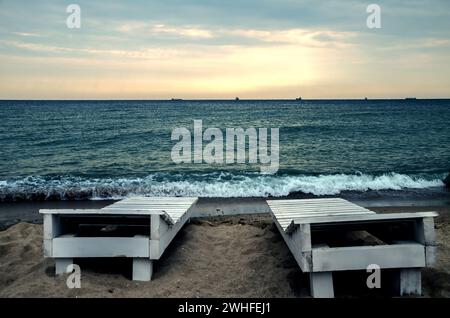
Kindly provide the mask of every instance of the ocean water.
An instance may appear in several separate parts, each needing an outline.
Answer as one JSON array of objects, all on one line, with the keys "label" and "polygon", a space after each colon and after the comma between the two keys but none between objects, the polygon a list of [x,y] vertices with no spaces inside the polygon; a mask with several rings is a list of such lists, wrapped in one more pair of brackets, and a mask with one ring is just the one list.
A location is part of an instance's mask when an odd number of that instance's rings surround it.
[{"label": "ocean water", "polygon": [[[337,195],[348,192],[361,195],[427,196],[431,195],[450,196],[441,180],[450,172],[450,100],[303,100],[223,101],[0,101],[0,201],[43,200],[114,199],[134,195],[225,197],[257,197],[299,195]],[[174,164],[171,159],[171,150],[176,142],[171,140],[171,131],[177,127],[185,127],[192,131],[194,119],[203,120],[203,128],[273,128],[279,128],[280,168],[276,175],[259,174],[259,164],[214,165],[210,164]]]}]

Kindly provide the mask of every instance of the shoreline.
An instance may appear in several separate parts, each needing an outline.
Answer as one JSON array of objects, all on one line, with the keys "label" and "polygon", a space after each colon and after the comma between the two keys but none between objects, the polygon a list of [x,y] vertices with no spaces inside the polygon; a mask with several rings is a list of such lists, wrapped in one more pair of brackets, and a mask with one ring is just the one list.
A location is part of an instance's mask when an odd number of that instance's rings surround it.
[{"label": "shoreline", "polygon": [[[0,231],[20,222],[42,223],[42,217],[39,213],[39,209],[99,209],[118,201],[108,200],[72,200],[50,201],[31,201],[9,202],[0,202]],[[195,209],[194,217],[206,217],[224,215],[240,215],[260,213],[270,213],[269,208],[265,202],[268,198],[200,198]],[[319,198],[331,197],[340,197],[362,206],[378,212],[391,208],[395,208],[402,209],[406,211],[426,211],[422,209],[436,209],[442,211],[446,211],[446,207],[450,207],[450,196],[445,199],[441,198],[435,199],[418,199],[414,200],[402,198],[387,198],[383,197],[363,199],[346,194],[338,196],[320,196]],[[306,195],[293,195],[286,197],[269,198],[272,200],[281,199],[295,199],[318,198],[318,196]]]}]

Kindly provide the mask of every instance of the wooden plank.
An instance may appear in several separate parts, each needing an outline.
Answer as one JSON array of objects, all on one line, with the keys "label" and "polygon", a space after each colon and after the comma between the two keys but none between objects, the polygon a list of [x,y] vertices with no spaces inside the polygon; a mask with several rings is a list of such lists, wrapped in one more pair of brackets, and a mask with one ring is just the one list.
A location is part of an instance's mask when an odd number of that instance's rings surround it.
[{"label": "wooden plank", "polygon": [[320,199],[298,200],[268,200],[267,202],[276,219],[290,218],[309,217],[323,216],[328,214],[329,216],[343,214],[348,214],[352,213],[359,214],[363,213],[374,214],[374,212],[359,206],[343,199],[337,198],[339,199]]},{"label": "wooden plank", "polygon": [[299,231],[295,231],[290,234],[291,235],[287,235],[275,218],[274,222],[288,247],[297,263],[303,272],[309,272],[312,268],[312,264],[311,251],[301,252],[300,248],[300,244],[301,236]]},{"label": "wooden plank", "polygon": [[192,202],[196,199],[195,197],[191,198],[184,199],[179,199],[175,197],[169,197],[162,199],[157,199],[149,197],[150,198],[141,198],[143,199],[135,198],[128,198],[118,201],[119,202],[142,202],[159,203],[163,204],[166,203],[170,204],[175,203]]},{"label": "wooden plank", "polygon": [[305,210],[326,209],[354,209],[365,210],[369,210],[355,205],[348,205],[344,204],[336,205],[331,205],[319,204],[312,206],[303,206],[299,204],[295,205],[289,206],[269,206],[271,209],[283,211],[281,210],[298,210],[300,211]]},{"label": "wooden plank", "polygon": [[43,244],[44,254],[44,258],[52,257],[53,245],[53,239],[45,239],[44,237]]},{"label": "wooden plank", "polygon": [[[168,220],[172,219],[175,224],[179,217],[183,214],[183,210],[178,209],[174,210],[167,209],[168,211],[163,210],[135,209],[124,208],[114,208],[92,209],[41,209],[40,212],[42,214],[62,214],[85,215],[91,214],[94,215],[150,215],[157,214],[161,215],[166,214],[169,216]],[[186,210],[190,208],[193,205],[188,205],[190,206],[186,206]],[[171,216],[173,211],[173,217]]]},{"label": "wooden plank", "polygon": [[[108,209],[41,209],[38,213],[45,214],[70,214],[77,215],[77,214],[81,215],[85,214],[98,215],[150,215],[154,213],[147,210],[130,210]],[[160,212],[161,215],[164,212]]]},{"label": "wooden plank", "polygon": [[424,245],[429,245],[433,246],[436,245],[436,236],[434,226],[434,221],[433,217],[424,217],[424,218],[417,220],[415,224],[414,232],[415,238],[416,240]]},{"label": "wooden plank", "polygon": [[330,272],[310,272],[310,290],[312,298],[334,298],[334,291],[332,273]]},{"label": "wooden plank", "polygon": [[350,202],[346,203],[342,202],[343,203],[334,203],[330,204],[326,203],[304,204],[298,203],[294,204],[278,205],[268,205],[271,207],[281,209],[295,208],[310,209],[321,207],[326,207],[333,208],[331,207],[337,208],[341,207],[342,208],[346,207],[347,208],[355,207],[363,209],[366,209],[362,207],[351,203]]},{"label": "wooden plank", "polygon": [[328,213],[332,213],[336,214],[343,213],[347,213],[351,212],[356,213],[375,213],[373,212],[356,209],[337,209],[339,210],[331,209],[318,209],[314,210],[310,210],[304,211],[300,210],[284,211],[279,211],[275,210],[274,213],[281,216],[284,215],[290,216],[291,215],[296,215],[300,216],[309,214]]},{"label": "wooden plank", "polygon": [[112,210],[117,209],[123,211],[124,213],[131,210],[147,210],[153,214],[158,214],[162,215],[164,220],[170,224],[174,224],[180,221],[180,218],[197,202],[198,198],[194,197],[184,198],[153,198],[141,197],[139,198],[128,198],[113,204],[104,209]]},{"label": "wooden plank", "polygon": [[311,251],[312,247],[311,240],[311,234],[310,225],[308,224],[303,224],[299,226],[299,235],[300,251],[303,252],[307,252]]},{"label": "wooden plank", "polygon": [[142,198],[136,197],[129,197],[131,198],[126,198],[120,201],[125,201],[136,202],[140,201],[141,202],[187,202],[192,201],[196,199],[196,197],[184,197],[186,198],[180,197],[146,197]]},{"label": "wooden plank", "polygon": [[295,199],[275,200],[266,200],[268,204],[272,204],[275,205],[296,203],[300,202],[301,203],[311,203],[320,202],[324,203],[333,202],[350,202],[346,200],[341,198],[314,198],[312,199]]},{"label": "wooden plank", "polygon": [[396,279],[394,282],[397,292],[401,296],[412,295],[421,296],[421,270],[417,268],[406,268],[398,270]]},{"label": "wooden plank", "polygon": [[[160,236],[160,234],[163,230],[160,228],[165,225],[164,224],[165,223],[161,222],[161,218],[160,215],[152,215],[151,218],[151,230],[150,239],[155,240],[159,240]],[[166,226],[167,229],[167,225],[164,226]]]},{"label": "wooden plank", "polygon": [[369,264],[376,264],[382,268],[404,268],[425,267],[425,250],[423,245],[416,243],[410,244],[383,245],[375,246],[360,246],[344,247],[328,248],[324,247],[312,249],[312,254],[313,272],[319,272],[353,270],[361,270],[366,269]]},{"label": "wooden plank", "polygon": [[[180,219],[176,224],[169,226],[164,222],[154,221],[160,226],[152,225],[151,229],[152,229],[150,245],[150,259],[159,259],[163,254],[166,249],[178,232],[184,225],[190,217],[193,209],[189,209]],[[152,224],[154,223],[153,216],[152,218]]]},{"label": "wooden plank", "polygon": [[131,206],[135,205],[154,206],[158,207],[177,206],[183,206],[193,204],[191,203],[195,201],[179,202],[164,202],[166,203],[158,202],[150,202],[138,201],[134,202],[120,201],[115,203],[108,206],[108,207],[112,207],[120,205],[124,205]]},{"label": "wooden plank", "polygon": [[179,206],[172,206],[168,205],[164,206],[142,205],[135,205],[121,204],[117,204],[119,205],[110,206],[106,209],[107,208],[102,208],[107,210],[118,209],[140,210],[185,210],[185,209],[190,207],[190,204],[186,204]]},{"label": "wooden plank", "polygon": [[367,222],[374,221],[397,220],[401,220],[414,219],[428,217],[433,217],[439,215],[435,212],[416,212],[412,213],[399,213],[377,214],[367,214],[345,215],[340,216],[320,217],[298,218],[294,219],[294,224],[310,224],[325,223],[348,222]]},{"label": "wooden plank", "polygon": [[[289,233],[291,231],[297,226],[299,225],[298,223],[294,223],[294,221],[300,219],[300,217],[291,217],[283,218],[277,217],[277,218],[283,226],[284,230]],[[358,215],[361,213],[343,213],[337,214],[324,213],[320,214],[310,215],[301,216],[309,219],[313,218],[322,217],[330,217],[336,215],[342,216],[340,215],[351,216]],[[310,224],[306,222],[302,224]]]},{"label": "wooden plank", "polygon": [[137,281],[151,281],[151,280],[153,273],[153,261],[147,258],[133,258],[132,271],[132,280]]},{"label": "wooden plank", "polygon": [[66,236],[62,237],[53,238],[53,250],[52,257],[56,258],[97,257],[149,257],[149,237],[75,237]]},{"label": "wooden plank", "polygon": [[286,208],[274,207],[270,207],[272,211],[279,213],[290,212],[295,212],[302,213],[306,212],[327,211],[358,211],[369,212],[371,211],[366,209],[355,207],[335,207],[317,206],[319,207],[310,208],[292,207]]},{"label": "wooden plank", "polygon": [[427,268],[428,267],[434,268],[436,266],[437,256],[437,246],[425,246],[426,264]]},{"label": "wooden plank", "polygon": [[298,209],[286,210],[282,210],[272,209],[272,211],[276,214],[281,214],[279,215],[286,214],[299,214],[299,215],[311,213],[343,213],[348,212],[369,213],[376,213],[371,211],[362,209],[355,209],[351,208],[347,209],[335,209],[317,208],[319,209],[304,210]]},{"label": "wooden plank", "polygon": [[55,260],[55,274],[57,275],[64,274],[68,272],[67,270],[69,265],[73,265],[73,259],[71,258],[58,258],[56,259]]},{"label": "wooden plank", "polygon": [[120,204],[112,205],[107,207],[107,209],[121,208],[124,209],[138,209],[136,210],[145,209],[151,209],[155,210],[168,209],[176,210],[177,209],[183,210],[190,207],[193,204],[189,203],[188,203],[180,205],[162,205],[142,204]]},{"label": "wooden plank", "polygon": [[328,207],[357,207],[364,208],[360,206],[349,202],[334,202],[330,203],[324,202],[318,202],[305,204],[300,202],[295,202],[297,203],[285,204],[279,204],[275,205],[273,204],[269,204],[269,206],[276,208],[290,208],[294,207],[309,208],[314,208],[323,206]]},{"label": "wooden plank", "polygon": [[292,220],[302,218],[314,217],[321,216],[321,217],[326,216],[330,216],[351,215],[371,214],[375,214],[375,213],[355,212],[338,212],[340,213],[332,212],[315,212],[317,213],[312,213],[298,214],[300,213],[292,214],[275,214],[278,220],[279,219],[290,219]]}]

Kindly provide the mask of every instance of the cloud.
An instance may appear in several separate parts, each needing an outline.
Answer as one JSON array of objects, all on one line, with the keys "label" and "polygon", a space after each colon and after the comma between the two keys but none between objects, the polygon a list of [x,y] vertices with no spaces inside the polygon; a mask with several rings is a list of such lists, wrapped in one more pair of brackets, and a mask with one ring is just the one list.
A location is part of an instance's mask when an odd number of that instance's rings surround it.
[{"label": "cloud", "polygon": [[[137,22],[123,24],[117,27],[118,31],[127,34],[131,34],[137,37],[154,36],[164,38],[173,37],[182,38],[186,41],[178,42],[176,46],[170,45],[159,45],[152,43],[132,49],[125,48],[122,44],[118,48],[114,42],[106,48],[99,48],[95,45],[89,45],[84,47],[55,45],[41,42],[37,42],[10,40],[0,40],[1,44],[23,50],[53,54],[88,54],[102,55],[106,57],[121,57],[141,59],[175,58],[180,56],[184,47],[193,47],[197,46],[203,50],[205,45],[213,46],[218,50],[225,50],[230,47],[238,47],[279,46],[287,46],[294,45],[306,47],[327,48],[333,47],[343,49],[355,46],[350,40],[357,38],[359,34],[352,32],[345,32],[321,30],[299,29],[300,28],[275,30],[253,29],[208,29],[195,26],[172,26],[164,24],[150,24]],[[191,42],[190,39],[204,40],[200,42]],[[120,41],[120,35],[111,39]]]},{"label": "cloud", "polygon": [[190,25],[178,26],[172,26],[160,23],[155,24],[151,24],[142,22],[135,21],[133,22],[127,22],[120,25],[115,28],[120,32],[133,35],[150,35],[164,37],[173,36],[183,38],[193,38],[206,39],[213,38],[214,36],[213,32],[208,29]]},{"label": "cloud", "polygon": [[358,33],[354,32],[334,31],[317,29],[297,28],[273,29],[239,28],[225,28],[207,27],[188,25],[171,25],[159,23],[157,24],[152,24],[140,22],[127,22],[116,27],[117,31],[136,37],[152,37],[167,40],[173,38],[186,40],[178,43],[188,43],[191,39],[199,40],[203,40],[203,43],[208,43],[220,45],[245,45],[249,44],[254,45],[259,44],[295,44],[315,47],[334,46],[347,47],[351,45],[349,41],[357,37]]},{"label": "cloud", "polygon": [[23,37],[40,37],[40,35],[35,33],[23,32],[12,32],[12,34]]}]

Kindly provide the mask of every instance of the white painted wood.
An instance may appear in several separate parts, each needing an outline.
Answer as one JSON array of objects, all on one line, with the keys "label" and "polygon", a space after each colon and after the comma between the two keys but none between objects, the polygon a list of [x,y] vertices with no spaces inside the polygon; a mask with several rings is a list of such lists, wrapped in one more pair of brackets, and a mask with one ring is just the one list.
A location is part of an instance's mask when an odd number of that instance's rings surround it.
[{"label": "white painted wood", "polygon": [[151,229],[150,239],[155,240],[159,240],[160,238],[160,234],[162,231],[161,227],[162,225],[161,219],[160,215],[152,215],[151,217],[151,221],[150,225],[151,225],[150,229]]},{"label": "white painted wood", "polygon": [[62,230],[62,226],[59,222],[58,216],[45,214],[43,217],[44,227],[44,239],[51,239],[61,234]]},{"label": "white painted wood", "polygon": [[47,258],[52,257],[53,253],[53,240],[51,239],[45,239],[44,237],[43,243],[44,253],[44,257]]},{"label": "white painted wood", "polygon": [[400,296],[406,296],[410,295],[421,296],[421,270],[418,268],[407,268],[398,270],[398,275],[396,283],[397,285],[396,287]]},{"label": "white painted wood", "polygon": [[368,213],[354,212],[348,211],[346,212],[323,212],[307,213],[299,214],[301,213],[281,214],[277,214],[277,219],[287,219],[291,220],[305,218],[312,218],[330,216],[342,216],[349,215],[347,216],[358,215],[372,215],[376,213]]},{"label": "white painted wood", "polygon": [[383,245],[371,246],[360,246],[344,247],[328,248],[324,247],[312,249],[312,254],[313,272],[353,270],[361,270],[366,269],[369,264],[376,264],[383,268],[400,268],[425,267],[425,250],[423,245],[416,243],[410,244]]},{"label": "white painted wood", "polygon": [[[60,215],[58,214],[75,215],[148,215],[155,214],[151,211],[146,210],[120,209],[108,209],[105,208],[101,209],[41,209],[39,212],[42,214],[53,214]],[[163,214],[162,210],[159,214]]]},{"label": "white painted wood", "polygon": [[268,200],[266,201],[270,204],[280,204],[278,205],[285,204],[295,204],[300,203],[304,204],[309,203],[315,204],[319,203],[340,202],[344,202],[342,201],[348,202],[347,200],[340,198],[313,198],[311,199],[293,199],[273,200]]},{"label": "white painted wood", "polygon": [[132,280],[137,281],[150,281],[152,277],[153,273],[153,261],[147,258],[133,258],[132,271]]},{"label": "white painted wood", "polygon": [[[176,224],[169,226],[164,222],[159,222],[159,227],[152,228],[152,231],[150,245],[150,259],[160,259],[166,249],[175,236],[184,225],[189,219],[191,214],[191,209],[186,214],[184,214]],[[157,233],[153,233],[153,231],[157,231]],[[158,237],[158,239],[154,239],[154,237]]]},{"label": "white painted wood", "polygon": [[317,199],[313,202],[305,202],[302,200],[290,200],[270,201],[270,199],[268,203],[270,206],[291,207],[296,207],[301,206],[306,208],[307,207],[327,206],[329,207],[338,206],[336,207],[343,206],[348,206],[349,202],[350,201],[342,200],[336,202],[322,201],[321,199]]},{"label": "white painted wood", "polygon": [[[71,265],[73,257],[133,257],[133,279],[147,281],[151,279],[153,268],[152,259],[159,259],[176,234],[190,217],[193,205],[197,202],[197,198],[149,198],[144,197],[126,199],[115,203],[102,209],[59,209],[51,210],[43,209],[39,212],[44,215],[44,257],[54,257],[56,261],[56,273],[65,272],[67,265]],[[63,234],[62,227],[60,220],[61,215],[68,217],[74,216],[107,218],[120,216],[124,217],[149,216],[150,228],[149,236],[121,237],[76,237],[71,234]]]},{"label": "white painted wood", "polygon": [[417,220],[415,224],[415,239],[425,245],[432,245],[432,246],[436,245],[436,238],[434,226],[434,221],[433,217],[437,215],[431,215],[418,220]]},{"label": "white painted wood", "polygon": [[425,246],[426,263],[426,267],[429,267],[433,268],[436,266],[437,256],[437,246]]},{"label": "white painted wood", "polygon": [[308,224],[303,224],[298,228],[299,234],[299,239],[300,251],[303,252],[310,252],[312,248],[311,239],[311,232],[310,225]]},{"label": "white painted wood", "polygon": [[334,298],[334,290],[332,274],[331,272],[324,272],[316,273],[310,272],[310,288],[311,296],[315,298]]},{"label": "white painted wood", "polygon": [[303,272],[309,272],[312,268],[312,264],[311,251],[307,251],[303,252],[300,250],[301,242],[301,236],[299,230],[294,231],[288,235],[285,232],[275,218],[274,222],[287,245],[295,259],[297,263]]},{"label": "white painted wood", "polygon": [[51,209],[53,210],[43,209],[39,212],[45,215],[46,214],[57,214],[92,215],[151,215],[158,214],[163,215],[163,219],[170,224],[174,224],[178,222],[183,215],[197,202],[198,198],[176,198],[171,197],[163,198],[147,198],[143,197],[136,200],[133,198],[123,200],[110,205],[101,209]]},{"label": "white painted wood", "polygon": [[44,231],[44,237],[43,241],[44,255],[45,258],[52,257],[53,249],[53,238],[61,234],[62,226],[59,222],[59,218],[57,215],[45,214],[43,215]]},{"label": "white painted wood", "polygon": [[173,197],[162,198],[142,197],[137,198],[133,197],[115,203],[102,209],[106,210],[135,211],[149,211],[149,214],[161,214],[166,222],[170,224],[176,224],[180,219],[198,200],[198,198],[194,197],[183,198]]},{"label": "white painted wood", "polygon": [[[343,270],[365,270],[369,264],[376,264],[383,268],[400,268],[397,285],[402,294],[420,294],[420,267],[431,266],[435,262],[436,254],[434,226],[433,218],[438,214],[433,212],[378,214],[341,199],[311,199],[309,200],[268,200],[267,202],[273,216],[274,221],[290,250],[303,272],[310,272],[311,284],[311,293],[313,297],[334,297],[332,272]],[[416,241],[398,242],[390,245],[335,247],[331,248],[325,245],[312,247],[311,251],[303,252],[311,242],[311,228],[320,226],[322,230],[326,230],[327,224],[362,224],[378,222],[401,222],[407,220],[415,221],[415,235]]]},{"label": "white painted wood", "polygon": [[71,258],[55,258],[55,271],[56,275],[58,275],[68,273],[67,268],[68,266],[73,264],[73,259]]},{"label": "white painted wood", "polygon": [[[291,225],[292,221],[301,218],[315,218],[319,216],[333,216],[348,215],[371,214],[375,214],[374,212],[342,199],[334,198],[332,199],[321,199],[299,200],[268,200],[267,202],[274,216],[279,222],[283,230],[292,230],[296,227]],[[307,222],[302,223],[307,225]]]},{"label": "white painted wood", "polygon": [[344,215],[324,216],[314,217],[296,218],[293,220],[295,224],[312,224],[325,223],[348,222],[361,222],[374,221],[397,220],[415,219],[422,218],[427,218],[437,216],[437,212],[416,212],[414,213],[402,213],[374,214],[366,214]]},{"label": "white painted wood", "polygon": [[358,213],[374,213],[374,212],[363,210],[356,208],[336,208],[318,207],[313,209],[289,208],[289,209],[281,207],[277,207],[273,208],[274,212],[281,215],[289,215],[296,214],[300,216],[305,214],[328,213],[347,213],[351,212]]},{"label": "white painted wood", "polygon": [[149,237],[76,237],[64,236],[53,239],[53,250],[52,257],[59,258],[69,258],[84,257],[88,258],[93,257],[149,257]]}]

